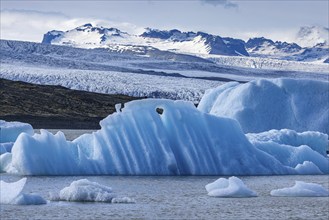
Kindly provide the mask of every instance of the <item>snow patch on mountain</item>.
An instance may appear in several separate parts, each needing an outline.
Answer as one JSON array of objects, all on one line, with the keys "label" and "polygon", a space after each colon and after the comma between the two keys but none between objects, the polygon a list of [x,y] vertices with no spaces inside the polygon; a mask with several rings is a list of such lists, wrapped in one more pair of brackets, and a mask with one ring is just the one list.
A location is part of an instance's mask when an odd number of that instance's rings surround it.
[{"label": "snow patch on mountain", "polygon": [[318,26],[304,26],[303,28],[302,26],[296,35],[296,42],[302,46],[305,47],[313,47],[317,45],[322,44],[326,45],[328,48],[329,42],[329,28]]},{"label": "snow patch on mountain", "polygon": [[244,47],[244,41],[231,38],[225,38],[201,32],[193,33],[195,32],[182,32],[178,30],[163,31],[154,29],[147,28],[145,32],[140,35],[132,35],[114,28],[107,28],[94,26],[91,24],[86,24],[76,28],[65,32],[59,31],[51,31],[45,34],[42,42],[47,44],[68,45],[76,47],[85,48],[107,47],[109,45],[134,45],[149,46],[157,48],[161,50],[173,51],[177,52],[186,53],[216,54],[240,56],[241,55],[248,56],[248,54]]}]

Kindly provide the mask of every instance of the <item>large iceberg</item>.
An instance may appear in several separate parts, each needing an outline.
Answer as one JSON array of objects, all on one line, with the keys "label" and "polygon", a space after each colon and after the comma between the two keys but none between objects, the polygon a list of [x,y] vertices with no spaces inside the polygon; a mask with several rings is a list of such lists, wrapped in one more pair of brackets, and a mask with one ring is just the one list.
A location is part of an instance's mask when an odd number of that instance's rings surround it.
[{"label": "large iceberg", "polygon": [[235,197],[233,198],[240,197],[256,197],[257,195],[258,194],[251,190],[244,184],[242,180],[234,176],[227,179],[223,178],[220,178],[215,181],[211,183],[206,185],[205,187],[207,191],[209,196],[216,197]]},{"label": "large iceberg", "polygon": [[198,108],[200,111],[223,117],[235,118],[240,123],[242,128],[245,133],[256,133],[266,131],[273,129],[291,129],[297,131],[318,131],[324,133],[329,134],[329,83],[324,81],[287,79],[275,79],[267,80],[261,79],[242,84],[233,82],[222,85],[214,89],[208,89],[199,104]]},{"label": "large iceberg", "polygon": [[327,189],[320,185],[315,183],[308,183],[301,181],[296,181],[294,186],[280,189],[272,190],[270,194],[273,196],[293,197],[329,197],[329,192]]},{"label": "large iceberg", "polygon": [[[280,174],[300,174],[304,169],[294,169],[299,165],[303,165],[305,161],[313,162],[312,166],[317,168],[323,173],[329,173],[329,159],[318,152],[320,148],[314,148],[304,145],[299,148],[273,142],[273,146],[279,150],[268,150],[267,143],[252,144],[243,132],[238,122],[232,119],[219,117],[200,112],[191,102],[166,100],[147,99],[126,103],[125,107],[121,109],[117,106],[117,112],[109,116],[100,122],[101,130],[90,134],[85,134],[72,141],[67,141],[63,133],[59,132],[54,135],[44,130],[32,136],[24,133],[19,136],[12,149],[12,153],[0,158],[0,165],[4,159],[6,167],[0,169],[7,172],[25,175],[85,175],[89,174],[96,175],[102,174],[117,175],[257,175]],[[277,157],[280,151],[286,156],[282,158]],[[299,155],[293,156],[295,152]]]}]

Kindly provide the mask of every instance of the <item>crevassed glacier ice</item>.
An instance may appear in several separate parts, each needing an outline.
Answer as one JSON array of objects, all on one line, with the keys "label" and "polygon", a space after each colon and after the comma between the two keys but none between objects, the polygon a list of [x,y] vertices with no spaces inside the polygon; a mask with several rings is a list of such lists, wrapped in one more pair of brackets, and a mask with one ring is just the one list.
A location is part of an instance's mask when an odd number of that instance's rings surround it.
[{"label": "crevassed glacier ice", "polygon": [[319,184],[313,183],[308,183],[301,181],[295,181],[295,185],[291,187],[273,190],[269,193],[273,196],[282,196],[289,197],[287,196],[298,197],[328,197],[329,195],[329,191],[325,188]]},{"label": "crevassed glacier ice", "polygon": [[219,116],[233,118],[239,121],[244,132],[247,133],[256,133],[270,130],[287,128],[297,131],[318,131],[324,133],[329,134],[329,82],[301,79],[281,79],[256,80],[243,84],[234,82],[225,84],[214,89],[208,89],[200,102],[198,109],[204,112]]},{"label": "crevassed glacier ice", "polygon": [[[280,174],[299,174],[295,168],[299,164],[303,164],[306,160],[312,162],[324,173],[329,173],[329,159],[305,145],[300,148],[274,143],[273,147],[278,147],[278,150],[268,150],[265,142],[254,146],[247,138],[236,120],[223,118],[200,112],[195,107],[192,102],[166,100],[148,99],[126,103],[124,108],[101,121],[101,130],[93,133],[83,135],[71,142],[66,140],[64,135],[61,131],[54,135],[42,129],[40,134],[31,135],[21,134],[15,143],[12,150],[11,164],[2,169],[8,172],[29,175],[77,175],[81,174],[141,175],[245,175]],[[281,152],[287,157],[279,158],[277,152]],[[298,157],[293,157],[294,153],[298,153]],[[11,158],[6,156],[7,161]]]},{"label": "crevassed glacier ice", "polygon": [[251,190],[244,184],[242,180],[234,176],[227,179],[225,178],[220,178],[215,181],[212,183],[206,185],[205,187],[207,191],[209,196],[218,197],[256,197],[257,195],[258,194]]}]

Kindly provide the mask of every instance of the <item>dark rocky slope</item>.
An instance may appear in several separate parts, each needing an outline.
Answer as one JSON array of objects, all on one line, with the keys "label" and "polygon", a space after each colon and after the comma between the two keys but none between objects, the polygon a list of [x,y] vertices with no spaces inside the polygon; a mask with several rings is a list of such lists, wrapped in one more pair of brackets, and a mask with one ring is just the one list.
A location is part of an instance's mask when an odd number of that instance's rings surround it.
[{"label": "dark rocky slope", "polygon": [[60,86],[50,86],[31,84],[22,82],[0,79],[0,119],[8,121],[18,121],[30,123],[34,128],[75,129],[99,129],[99,121],[111,113],[115,112],[115,104],[120,103],[125,103],[138,98],[121,95],[113,95],[93,93],[68,89]]}]

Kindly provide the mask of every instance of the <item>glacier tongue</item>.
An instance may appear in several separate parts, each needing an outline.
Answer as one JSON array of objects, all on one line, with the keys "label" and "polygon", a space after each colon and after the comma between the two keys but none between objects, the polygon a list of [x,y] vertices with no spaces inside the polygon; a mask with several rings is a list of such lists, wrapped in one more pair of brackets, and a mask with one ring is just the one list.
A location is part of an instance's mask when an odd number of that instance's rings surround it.
[{"label": "glacier tongue", "polygon": [[[66,140],[62,132],[53,135],[45,130],[41,130],[41,134],[36,134],[32,136],[25,134],[19,136],[13,147],[11,169],[6,171],[27,175],[85,175],[89,174],[134,175],[250,175],[273,174],[297,174],[296,165],[305,163],[304,157],[291,157],[284,158],[290,162],[279,160],[275,157],[278,150],[288,155],[293,155],[295,147],[281,145],[271,156],[271,151],[267,150],[267,146],[262,147],[262,143],[258,143],[257,147],[250,143],[240,127],[237,121],[227,118],[223,118],[200,112],[191,102],[154,99],[127,102],[124,108],[101,121],[101,130],[93,133],[83,135],[71,142]],[[322,173],[329,173],[329,159],[304,145],[303,150],[298,152],[300,156],[305,152],[309,155],[305,158],[320,169]]]}]

